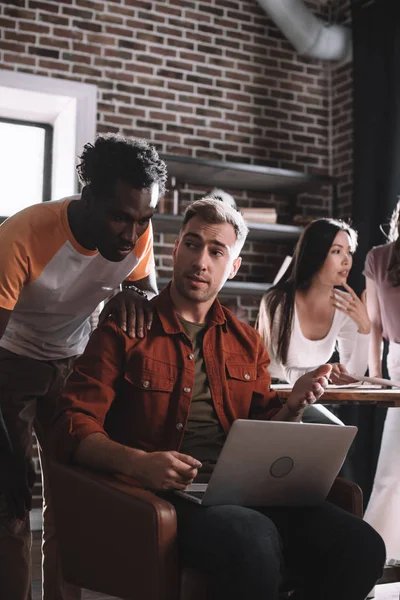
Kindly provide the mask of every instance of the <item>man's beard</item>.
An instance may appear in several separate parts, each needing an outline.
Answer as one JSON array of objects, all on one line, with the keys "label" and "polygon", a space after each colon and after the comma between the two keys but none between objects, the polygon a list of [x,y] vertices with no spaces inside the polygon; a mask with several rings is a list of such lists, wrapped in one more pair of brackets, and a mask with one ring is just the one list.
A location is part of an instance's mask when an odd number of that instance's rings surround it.
[{"label": "man's beard", "polygon": [[[182,297],[190,301],[197,302],[206,302],[213,298],[216,294],[214,289],[212,289],[207,285],[206,290],[200,290],[192,289],[188,288],[185,284],[185,280],[186,276],[182,276],[181,278],[177,277],[174,278],[176,288]],[[189,280],[186,280],[188,285],[190,285]]]}]

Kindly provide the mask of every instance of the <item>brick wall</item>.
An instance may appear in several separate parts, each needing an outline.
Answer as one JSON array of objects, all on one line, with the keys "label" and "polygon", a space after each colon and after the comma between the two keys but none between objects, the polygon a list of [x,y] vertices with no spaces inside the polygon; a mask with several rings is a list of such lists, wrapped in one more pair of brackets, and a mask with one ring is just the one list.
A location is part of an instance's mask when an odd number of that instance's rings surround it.
[{"label": "brick wall", "polygon": [[[126,135],[141,136],[151,140],[164,152],[253,163],[325,173],[330,171],[330,66],[297,56],[289,43],[266,16],[255,0],[152,1],[134,0],[12,0],[0,3],[0,61],[3,67],[20,71],[90,83],[98,85],[98,132],[119,131]],[[330,190],[324,190],[320,196],[302,195],[297,211],[301,214],[323,215],[328,213]],[[278,204],[281,220],[288,220],[290,199],[250,198],[244,195],[242,204]],[[267,264],[258,279],[269,279],[279,263],[263,254]],[[203,194],[206,189],[194,191],[190,198]],[[320,3],[315,0],[308,5],[316,9]]]},{"label": "brick wall", "polygon": [[[349,209],[351,195],[350,104],[351,71],[349,66],[335,66],[298,56],[291,46],[254,0],[10,0],[0,3],[0,62],[1,68],[95,84],[98,88],[98,132],[120,132],[126,135],[147,138],[162,152],[296,169],[340,176],[341,209],[345,214]],[[284,256],[292,251],[290,245],[253,242],[245,245],[239,278],[256,281],[271,281]],[[249,194],[244,190],[234,190],[234,194],[239,206],[265,205],[277,207],[280,221],[287,222],[293,212],[290,198]],[[330,190],[326,189],[317,194],[302,194],[294,211],[303,216],[325,216],[329,213]],[[174,237],[161,234],[155,240],[160,275],[168,276],[171,271],[171,253]],[[208,188],[180,186],[180,200],[191,200],[207,192]],[[259,298],[238,298],[239,305],[245,308],[251,322],[255,319]],[[306,2],[314,11],[322,10],[325,19],[329,14],[328,7],[321,9],[319,0]]]},{"label": "brick wall", "polygon": [[80,0],[13,0],[0,3],[1,26],[0,57],[4,68],[96,84],[99,89],[98,131],[120,131],[126,135],[142,136],[156,143],[159,148],[170,153],[188,154],[199,157],[235,160],[322,172],[329,171],[328,129],[329,125],[329,69],[318,62],[296,56],[290,44],[267,18],[255,0],[151,1],[138,0],[102,1]]},{"label": "brick wall", "polygon": [[[338,179],[338,213],[343,218],[350,218],[352,211],[353,176],[353,83],[352,60],[345,63],[332,65],[331,90],[331,152],[331,174]],[[340,0],[335,5],[334,21],[351,27],[350,0]]]}]

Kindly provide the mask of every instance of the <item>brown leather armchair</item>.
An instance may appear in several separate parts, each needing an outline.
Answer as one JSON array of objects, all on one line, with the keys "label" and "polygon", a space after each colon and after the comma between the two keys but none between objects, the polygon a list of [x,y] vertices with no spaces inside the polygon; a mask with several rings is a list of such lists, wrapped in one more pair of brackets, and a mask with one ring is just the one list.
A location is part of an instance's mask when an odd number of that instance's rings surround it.
[{"label": "brown leather armchair", "polygon": [[[126,599],[167,600],[207,600],[209,585],[207,574],[195,569],[179,569],[176,518],[173,506],[153,493],[135,486],[118,478],[78,467],[66,467],[52,462],[51,469],[51,489],[64,578],[69,582],[81,587]],[[330,501],[358,516],[362,516],[362,492],[356,484],[337,478],[328,497]]]}]

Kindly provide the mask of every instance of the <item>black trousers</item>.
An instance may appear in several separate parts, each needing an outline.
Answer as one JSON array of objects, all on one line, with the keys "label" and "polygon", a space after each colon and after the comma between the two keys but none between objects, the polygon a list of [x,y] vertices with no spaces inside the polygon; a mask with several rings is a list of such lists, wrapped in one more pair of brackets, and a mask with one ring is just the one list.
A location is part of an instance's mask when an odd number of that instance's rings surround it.
[{"label": "black trousers", "polygon": [[291,597],[309,600],[363,600],[381,575],[385,559],[385,548],[382,539],[366,522],[326,502],[315,508],[273,508],[255,509],[230,505],[204,507],[192,503],[173,494],[168,494],[168,500],[174,504],[177,513],[180,556],[183,565],[197,568],[209,572],[215,584],[215,598],[222,600],[277,600],[284,574],[288,571],[302,582],[301,591]]}]

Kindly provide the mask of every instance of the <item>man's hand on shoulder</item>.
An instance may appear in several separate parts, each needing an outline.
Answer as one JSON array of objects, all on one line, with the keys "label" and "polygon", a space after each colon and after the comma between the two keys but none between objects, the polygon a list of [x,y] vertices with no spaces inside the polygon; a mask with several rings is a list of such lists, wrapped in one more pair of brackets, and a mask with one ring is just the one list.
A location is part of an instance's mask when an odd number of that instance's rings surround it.
[{"label": "man's hand on shoulder", "polygon": [[122,330],[127,333],[130,338],[138,337],[143,338],[145,334],[145,329],[150,330],[153,319],[153,309],[145,293],[136,287],[135,289],[125,289],[117,294],[106,304],[99,317],[99,324],[103,323],[107,318],[111,317]]},{"label": "man's hand on shoulder", "polygon": [[162,452],[154,452],[148,453],[144,452],[135,457],[133,471],[130,475],[145,484],[148,487],[155,490],[184,490],[194,479],[197,475],[198,470],[201,466],[201,463],[189,455],[183,454],[176,451],[164,451]]},{"label": "man's hand on shoulder", "polygon": [[286,407],[294,419],[300,419],[305,408],[314,403],[323,395],[324,391],[328,384],[329,376],[331,372],[332,366],[328,364],[324,364],[313,371],[305,374],[298,379],[294,385],[291,393],[286,402]]}]

